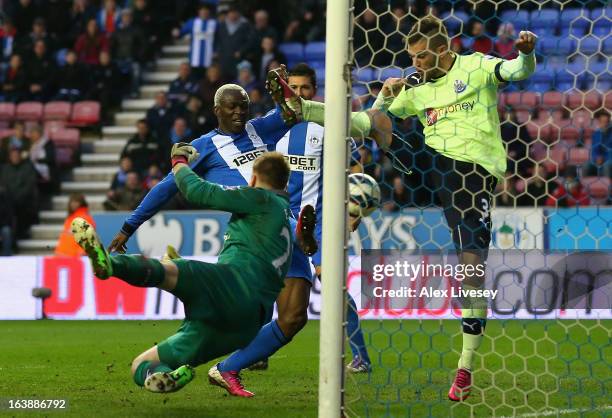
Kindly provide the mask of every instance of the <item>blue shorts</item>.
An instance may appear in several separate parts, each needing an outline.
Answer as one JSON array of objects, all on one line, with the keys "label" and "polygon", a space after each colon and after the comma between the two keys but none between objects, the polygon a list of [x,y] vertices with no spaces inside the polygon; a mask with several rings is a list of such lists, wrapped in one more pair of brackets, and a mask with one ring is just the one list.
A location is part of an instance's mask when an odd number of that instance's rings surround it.
[{"label": "blue shorts", "polygon": [[296,219],[290,218],[290,222],[292,230],[294,244],[293,245],[293,252],[290,266],[286,276],[286,278],[301,278],[306,280],[312,284],[314,278],[312,273],[310,261],[309,257],[304,254],[297,244],[295,237],[295,231],[297,223]]}]

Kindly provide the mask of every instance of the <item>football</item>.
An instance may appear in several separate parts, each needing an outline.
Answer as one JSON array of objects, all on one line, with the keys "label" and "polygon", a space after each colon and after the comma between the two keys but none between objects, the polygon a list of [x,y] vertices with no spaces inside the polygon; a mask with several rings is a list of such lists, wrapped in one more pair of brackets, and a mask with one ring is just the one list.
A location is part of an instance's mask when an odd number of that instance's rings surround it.
[{"label": "football", "polygon": [[381,194],[379,186],[375,179],[367,174],[359,173],[354,173],[349,175],[348,179],[349,183],[349,214],[353,216],[365,217],[371,215],[375,210],[379,208],[381,201]]}]

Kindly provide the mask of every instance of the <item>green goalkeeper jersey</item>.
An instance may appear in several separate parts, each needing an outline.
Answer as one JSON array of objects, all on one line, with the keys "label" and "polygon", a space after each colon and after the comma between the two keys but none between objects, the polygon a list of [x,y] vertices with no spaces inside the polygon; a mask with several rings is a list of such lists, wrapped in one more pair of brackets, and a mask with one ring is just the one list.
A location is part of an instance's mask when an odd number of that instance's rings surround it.
[{"label": "green goalkeeper jersey", "polygon": [[423,124],[426,144],[443,155],[456,160],[477,163],[499,179],[503,178],[506,168],[506,153],[501,139],[499,118],[497,108],[497,88],[500,81],[496,75],[496,66],[503,60],[478,53],[467,55],[456,55],[456,60],[446,75],[440,78],[408,89],[404,88],[394,100],[388,110],[392,114],[402,119],[415,114]]},{"label": "green goalkeeper jersey", "polygon": [[227,189],[204,180],[187,167],[179,170],[175,178],[178,188],[188,201],[205,208],[226,211],[232,213],[225,235],[224,245],[217,262],[223,264],[249,263],[260,266],[264,269],[263,273],[274,270],[281,284],[287,273],[292,254],[292,237],[289,220],[291,214],[288,197],[283,194],[259,188],[246,187]]}]

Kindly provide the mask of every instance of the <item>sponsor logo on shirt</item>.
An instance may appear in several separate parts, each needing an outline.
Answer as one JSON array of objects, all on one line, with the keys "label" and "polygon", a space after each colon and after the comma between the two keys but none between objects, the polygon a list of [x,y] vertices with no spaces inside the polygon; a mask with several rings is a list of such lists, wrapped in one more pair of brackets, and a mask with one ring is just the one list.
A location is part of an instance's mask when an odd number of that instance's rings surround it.
[{"label": "sponsor logo on shirt", "polygon": [[231,162],[231,168],[235,169],[246,164],[251,164],[261,155],[267,152],[267,150],[264,146],[264,148],[260,148],[237,155]]},{"label": "sponsor logo on shirt", "polygon": [[464,92],[467,86],[462,80],[455,80],[454,83],[454,91],[457,93],[459,93]]},{"label": "sponsor logo on shirt", "polygon": [[284,156],[286,160],[290,167],[291,171],[310,172],[317,171],[319,168],[319,157],[315,156],[311,156],[293,155],[289,154]]},{"label": "sponsor logo on shirt", "polygon": [[311,145],[314,146],[318,145],[320,142],[320,138],[316,137],[311,137],[308,139]]},{"label": "sponsor logo on shirt", "polygon": [[474,108],[475,101],[469,101],[467,102],[462,102],[453,104],[448,106],[437,108],[429,108],[425,109],[426,122],[428,126],[435,124],[439,119],[444,117],[451,113],[463,111],[472,111]]}]

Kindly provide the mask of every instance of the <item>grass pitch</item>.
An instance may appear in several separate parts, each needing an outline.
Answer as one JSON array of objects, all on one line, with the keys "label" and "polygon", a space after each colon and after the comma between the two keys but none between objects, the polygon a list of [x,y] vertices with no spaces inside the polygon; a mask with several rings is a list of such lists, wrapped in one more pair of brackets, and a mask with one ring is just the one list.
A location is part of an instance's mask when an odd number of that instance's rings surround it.
[{"label": "grass pitch", "polygon": [[[610,341],[612,321],[489,321],[486,338],[480,353],[472,397],[464,404],[451,403],[446,396],[456,365],[461,338],[457,321],[407,321],[364,321],[364,327],[374,366],[372,375],[348,376],[345,399],[349,416],[448,417],[526,416],[600,417],[612,413],[610,365],[612,357]],[[182,391],[167,395],[155,395],[135,386],[129,375],[129,366],[133,357],[174,332],[179,326],[179,321],[2,321],[0,327],[0,399],[68,399],[68,408],[63,411],[34,411],[0,410],[2,416],[129,417],[315,417],[317,412],[318,356],[318,322],[312,321],[292,342],[273,357],[268,372],[243,372],[245,386],[257,394],[254,399],[241,399],[227,396],[225,392],[208,384],[206,373],[212,363],[198,367],[196,379]]]}]

